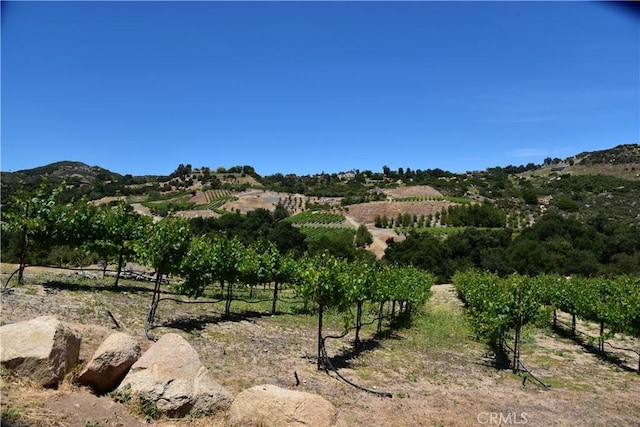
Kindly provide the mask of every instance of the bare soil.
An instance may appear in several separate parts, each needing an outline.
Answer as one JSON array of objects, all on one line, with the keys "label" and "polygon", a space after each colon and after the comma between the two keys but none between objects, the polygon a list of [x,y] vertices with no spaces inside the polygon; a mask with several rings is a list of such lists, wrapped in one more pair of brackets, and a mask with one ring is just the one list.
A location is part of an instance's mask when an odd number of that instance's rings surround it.
[{"label": "bare soil", "polygon": [[353,205],[349,206],[348,214],[361,222],[373,222],[377,216],[381,217],[385,216],[390,219],[394,219],[400,214],[408,213],[412,215],[428,215],[437,213],[455,204],[447,201],[433,201],[411,202],[381,201],[379,202],[371,202]]},{"label": "bare soil", "polygon": [[[158,308],[157,326],[150,331],[157,336],[170,332],[180,333],[195,348],[214,378],[234,395],[251,386],[267,383],[319,394],[337,406],[341,426],[456,426],[525,424],[535,426],[640,426],[640,376],[633,372],[639,360],[627,354],[610,353],[610,357],[601,357],[550,327],[526,332],[521,356],[533,373],[551,386],[549,391],[506,370],[495,369],[485,346],[473,337],[460,303],[450,285],[436,285],[420,321],[409,327],[390,329],[386,321],[384,338],[374,338],[374,326],[366,327],[363,333],[364,345],[362,351],[352,351],[353,333],[340,340],[327,340],[327,351],[344,377],[367,389],[393,393],[393,398],[383,397],[352,387],[316,366],[316,316],[295,314],[287,309],[273,317],[265,308],[242,307],[238,301],[231,308],[239,313],[230,320],[223,320],[221,304],[184,304],[164,300]],[[117,291],[112,288],[110,278],[84,278],[75,273],[60,276],[59,271],[28,269],[27,282],[1,297],[2,324],[6,324],[47,314],[57,315],[82,335],[81,362],[86,364],[100,343],[117,328],[107,313],[112,313],[123,331],[135,336],[145,351],[152,344],[144,335],[143,322],[151,297],[151,285],[144,282],[124,282]],[[132,426],[145,424],[144,417],[129,405],[114,404],[92,395],[89,390],[75,385],[72,373],[58,390],[43,390],[4,373],[1,386],[3,414],[11,414],[14,424],[5,419],[3,425],[69,426],[106,425]],[[161,419],[146,424],[162,426],[225,426],[224,413],[218,416],[177,420]],[[328,316],[324,334],[340,334],[342,320]],[[618,341],[632,348],[640,348],[638,338],[618,337]],[[3,282],[13,266],[3,265]],[[183,299],[167,292],[164,297]],[[295,373],[301,381],[296,386]]]},{"label": "bare soil", "polygon": [[287,199],[291,195],[287,193],[280,193],[269,191],[256,190],[252,189],[234,195],[238,198],[238,200],[230,201],[224,204],[222,208],[225,210],[232,212],[238,211],[245,214],[250,211],[258,209],[265,209],[273,211],[279,202]]},{"label": "bare soil", "polygon": [[[338,225],[357,229],[360,224],[365,224],[374,238],[374,243],[367,248],[379,258],[383,256],[387,246],[386,242],[389,238],[400,242],[404,237],[389,229],[376,229],[373,223],[376,217],[396,218],[398,215],[408,213],[412,215],[433,215],[455,204],[447,201],[429,201],[411,202],[390,200],[382,202],[374,202],[351,205],[345,210],[347,221],[342,225]],[[220,209],[230,212],[239,212],[244,214],[259,209],[265,209],[273,211],[279,203],[283,203],[292,214],[303,211],[310,204],[320,204],[334,206],[340,210],[340,198],[333,197],[308,197],[303,195],[261,190],[252,188],[235,195],[236,199],[226,202]],[[417,197],[439,197],[443,194],[432,187],[426,186],[413,186],[382,190],[386,195],[392,198]],[[219,214],[209,209],[201,209],[175,212],[177,216],[188,219],[200,217],[202,218],[219,217]],[[132,204],[135,211],[142,215],[151,216],[156,223],[161,217],[153,216],[150,209],[139,203]],[[207,203],[206,194],[194,187],[195,195],[190,197],[189,201],[200,204]],[[106,197],[96,202],[97,204],[110,202],[119,198],[113,197]]]},{"label": "bare soil", "polygon": [[401,187],[390,189],[384,189],[383,192],[388,196],[393,198],[416,197],[439,197],[443,195],[441,192],[430,186],[426,185],[422,185],[418,186],[411,186]]}]

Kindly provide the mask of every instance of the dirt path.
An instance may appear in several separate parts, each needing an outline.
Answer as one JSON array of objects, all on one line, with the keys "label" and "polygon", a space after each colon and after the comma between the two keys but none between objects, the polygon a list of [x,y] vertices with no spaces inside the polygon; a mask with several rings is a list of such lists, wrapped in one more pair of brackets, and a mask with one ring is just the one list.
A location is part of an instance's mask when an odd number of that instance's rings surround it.
[{"label": "dirt path", "polygon": [[[371,234],[373,238],[373,242],[368,249],[375,254],[378,259],[382,258],[388,246],[386,242],[389,238],[396,240],[400,239],[400,236],[393,230],[376,228],[372,223],[364,223]],[[356,229],[362,224],[353,217],[348,215],[345,215],[346,220],[350,226]]]},{"label": "dirt path", "polygon": [[152,217],[153,221],[154,222],[158,222],[163,218],[158,216],[154,216],[149,208],[139,203],[135,203],[131,205],[135,212],[142,215]]},{"label": "dirt path", "polygon": [[437,306],[442,307],[446,306],[451,308],[460,309],[464,306],[458,297],[455,290],[451,284],[439,284],[431,287],[432,294],[430,298],[430,302]]},{"label": "dirt path", "polygon": [[[547,392],[531,382],[522,387],[522,378],[492,367],[485,345],[476,339],[452,285],[434,285],[423,315],[417,317],[413,325],[393,329],[385,322],[386,335],[382,338],[374,339],[375,325],[367,326],[361,334],[366,343],[364,351],[354,352],[352,346],[353,334],[328,342],[328,352],[344,377],[364,387],[393,393],[393,398],[384,398],[359,390],[316,368],[317,320],[314,315],[299,315],[287,310],[272,317],[269,305],[241,308],[241,302],[233,302],[232,311],[243,312],[230,322],[220,318],[225,306],[209,304],[183,304],[166,301],[159,306],[157,325],[151,332],[158,336],[169,332],[180,333],[194,348],[213,377],[234,395],[251,386],[268,383],[288,388],[295,384],[294,371],[302,382],[297,389],[322,395],[336,406],[342,426],[490,426],[489,417],[503,417],[502,425],[525,424],[532,426],[640,426],[640,377],[586,351],[579,345],[547,329],[526,331],[522,355],[529,368],[553,387]],[[143,321],[151,296],[151,284],[123,281],[119,290],[111,289],[111,278],[104,284],[98,279],[53,275],[59,272],[29,272],[26,284],[1,297],[2,323],[10,323],[47,314],[57,315],[82,335],[81,359],[85,364],[98,346],[115,328],[106,310],[115,316],[124,331],[136,338],[145,350],[152,344],[143,334]],[[92,407],[100,404],[84,389],[66,382],[59,390],[42,390],[2,377],[2,411],[10,407],[31,421],[21,425],[56,426],[85,426],[97,421],[102,425],[133,425],[142,420],[135,412],[118,412],[121,420],[112,419],[109,424]],[[179,427],[226,426],[222,416],[196,419],[159,421],[154,424]],[[335,314],[326,319],[325,334],[340,334],[343,319]]]}]

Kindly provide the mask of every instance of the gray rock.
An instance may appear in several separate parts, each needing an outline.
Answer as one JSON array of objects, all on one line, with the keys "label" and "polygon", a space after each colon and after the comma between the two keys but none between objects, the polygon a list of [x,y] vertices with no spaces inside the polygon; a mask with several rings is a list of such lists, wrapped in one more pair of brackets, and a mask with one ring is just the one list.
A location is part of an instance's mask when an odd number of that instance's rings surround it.
[{"label": "gray rock", "polygon": [[14,372],[18,375],[28,377],[46,387],[57,386],[68,372],[78,364],[81,339],[79,334],[53,316],[43,316],[31,320],[0,326],[1,360],[2,366]]},{"label": "gray rock", "polygon": [[111,391],[116,388],[127,373],[130,367],[139,359],[141,352],[139,343],[132,337],[125,333],[119,332],[115,332],[108,337],[99,347],[94,354],[91,360],[81,373],[78,378],[79,383],[92,387],[97,392],[103,394]]},{"label": "gray rock", "polygon": [[292,427],[296,426],[315,427],[327,427],[336,426],[338,422],[337,411],[333,405],[321,396],[315,394],[285,389],[272,385],[259,385],[243,391],[236,396],[229,410],[228,424],[232,426],[254,427]]},{"label": "gray rock", "polygon": [[185,339],[179,335],[171,333],[163,336],[147,350],[137,362],[133,364],[129,372],[119,385],[118,390],[123,391],[129,384],[133,393],[148,401],[155,402],[158,409],[169,416],[180,417],[189,413],[198,414],[211,414],[228,408],[233,399],[231,395],[209,375],[208,371],[201,363],[198,355]]}]

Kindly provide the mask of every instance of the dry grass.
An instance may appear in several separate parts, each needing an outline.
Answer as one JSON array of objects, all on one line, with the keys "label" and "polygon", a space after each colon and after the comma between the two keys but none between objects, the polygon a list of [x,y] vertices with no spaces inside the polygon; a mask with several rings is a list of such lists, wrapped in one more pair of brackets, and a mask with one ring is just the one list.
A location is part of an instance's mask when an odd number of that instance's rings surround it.
[{"label": "dry grass", "polygon": [[[358,426],[460,426],[479,425],[477,415],[488,413],[526,415],[529,425],[592,426],[604,425],[631,426],[640,424],[640,376],[586,351],[583,347],[549,329],[529,330],[521,356],[535,374],[552,385],[551,391],[544,391],[529,380],[523,388],[521,377],[493,368],[482,343],[476,341],[459,302],[448,285],[434,286],[434,293],[423,314],[416,317],[411,325],[387,330],[383,339],[374,338],[374,325],[366,326],[362,334],[365,344],[363,351],[352,351],[353,333],[340,340],[327,340],[328,351],[343,376],[363,387],[393,393],[393,398],[383,398],[354,388],[316,368],[316,317],[295,313],[294,306],[282,304],[278,316],[269,315],[270,304],[250,305],[234,301],[232,311],[240,314],[228,321],[221,318],[223,305],[160,303],[157,325],[152,331],[156,336],[173,331],[185,337],[197,351],[214,378],[234,395],[251,386],[267,383],[294,388],[296,372],[301,381],[297,389],[321,395],[338,407],[341,425]],[[16,288],[12,294],[2,297],[2,319],[5,323],[29,319],[42,314],[55,314],[78,330],[84,339],[80,357],[85,363],[103,339],[115,329],[105,310],[110,310],[126,332],[137,338],[145,350],[151,343],[144,338],[142,322],[150,299],[149,285],[130,282],[117,291],[101,285],[100,280],[39,275],[29,277],[28,286]],[[56,413],[47,404],[66,392],[88,393],[65,383],[58,391],[44,390],[3,375],[2,412],[16,411],[33,426],[52,419],[52,425],[68,425],[64,414]],[[187,426],[224,425],[224,413],[215,417],[181,420],[159,420],[158,425]],[[329,313],[326,319],[325,334],[340,333],[342,326],[341,316]]]}]

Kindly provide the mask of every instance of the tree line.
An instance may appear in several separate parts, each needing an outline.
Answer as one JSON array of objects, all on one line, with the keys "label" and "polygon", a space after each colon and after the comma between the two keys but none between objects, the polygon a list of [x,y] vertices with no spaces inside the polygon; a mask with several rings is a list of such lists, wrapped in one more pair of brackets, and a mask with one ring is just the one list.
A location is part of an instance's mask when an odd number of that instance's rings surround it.
[{"label": "tree line", "polygon": [[[636,227],[615,222],[600,213],[587,223],[549,212],[531,226],[519,232],[507,228],[495,229],[465,228],[463,232],[451,234],[444,240],[426,233],[410,232],[403,242],[389,241],[385,256],[386,261],[400,265],[410,265],[435,273],[439,281],[447,281],[457,271],[478,268],[504,276],[514,272],[530,275],[553,273],[565,275],[640,274],[640,230]],[[133,242],[146,232],[150,219],[135,214],[124,204],[95,206],[83,199],[65,203],[65,187],[43,184],[36,191],[19,194],[3,210],[2,254],[4,262],[21,262],[59,265],[64,264],[89,264],[105,259],[118,264],[134,257]],[[363,248],[371,242],[371,236],[363,230],[349,233],[327,233],[309,236],[285,220],[289,214],[283,206],[279,206],[272,212],[262,208],[245,214],[229,213],[217,218],[197,218],[187,221],[189,232],[195,236],[215,236],[220,234],[236,238],[246,246],[261,240],[272,242],[282,255],[291,251],[294,255],[328,253],[337,257],[351,260],[373,257]],[[488,204],[455,207],[442,215],[451,218],[461,218],[465,224],[492,218],[502,221],[499,211]]]},{"label": "tree line", "polygon": [[599,215],[587,224],[555,214],[547,214],[530,227],[517,234],[512,229],[483,229],[468,227],[459,233],[450,234],[444,241],[428,233],[410,233],[403,242],[389,241],[385,256],[388,262],[405,265],[412,265],[433,272],[440,281],[447,281],[457,272],[475,268],[506,276],[515,272],[528,275],[549,274],[592,276],[615,274],[640,274],[640,229],[611,222],[605,216]]}]

